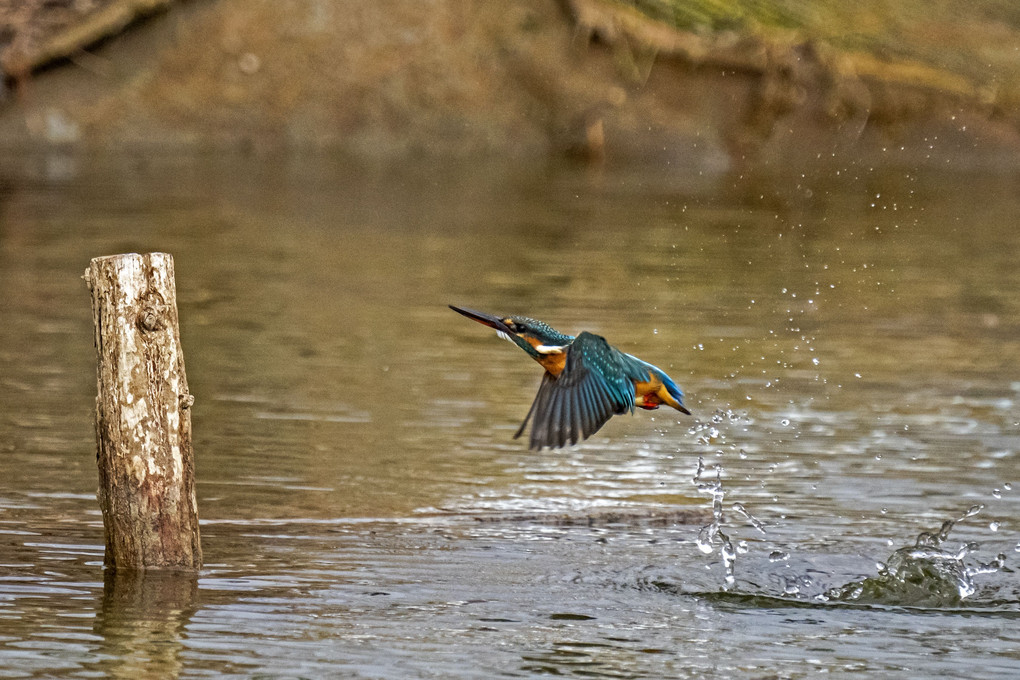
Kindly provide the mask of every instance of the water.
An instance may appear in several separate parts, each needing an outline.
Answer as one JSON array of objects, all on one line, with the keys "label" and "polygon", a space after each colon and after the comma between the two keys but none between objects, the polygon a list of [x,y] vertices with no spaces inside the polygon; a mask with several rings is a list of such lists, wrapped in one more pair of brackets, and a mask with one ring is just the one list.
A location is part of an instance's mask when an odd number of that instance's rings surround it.
[{"label": "water", "polygon": [[[1015,177],[840,168],[766,176],[589,172],[565,167],[351,167],[340,160],[302,157],[150,158],[54,156],[0,161],[0,677],[538,677],[812,677],[816,674],[993,678],[1013,674],[1020,663],[1017,476],[1020,445],[1020,235],[1014,226],[1020,207]],[[92,418],[95,384],[90,309],[81,274],[93,256],[150,249],[173,252],[193,415],[205,567],[197,577],[103,575]],[[664,368],[686,389],[694,418],[663,410],[616,418],[585,445],[559,452],[532,453],[512,437],[538,386],[539,368],[487,330],[449,311],[447,304],[539,317],[567,333],[587,329]],[[838,590],[899,572],[911,556],[941,559],[942,570],[917,570],[924,592],[836,600]],[[981,512],[939,532],[978,504]]]}]

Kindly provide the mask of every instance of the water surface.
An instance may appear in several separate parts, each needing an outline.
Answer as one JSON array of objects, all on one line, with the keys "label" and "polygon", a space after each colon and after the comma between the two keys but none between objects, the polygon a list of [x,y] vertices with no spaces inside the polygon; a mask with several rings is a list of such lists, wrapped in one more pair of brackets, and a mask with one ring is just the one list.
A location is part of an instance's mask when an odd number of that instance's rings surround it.
[{"label": "water surface", "polygon": [[[180,676],[359,677],[812,677],[819,673],[1002,678],[1020,664],[1020,585],[1016,580],[1020,367],[1020,197],[1015,176],[833,167],[783,175],[611,172],[545,166],[368,167],[320,157],[57,157],[4,160],[0,176],[0,677]],[[95,381],[90,309],[81,274],[93,256],[153,249],[173,253],[193,416],[205,569],[195,579],[153,575],[140,579],[104,575],[92,417]],[[541,370],[520,352],[447,308],[448,303],[544,319],[566,333],[588,329],[668,371],[685,388],[694,417],[663,411],[616,418],[586,444],[561,452],[531,452],[512,437],[538,385]],[[970,567],[1006,555],[1005,568],[974,576],[975,593],[945,605],[892,601],[858,605],[819,600],[827,590],[876,574],[892,552],[977,505],[984,509],[955,526],[946,545],[976,544],[963,560]],[[713,517],[713,495],[692,481],[701,457],[706,481],[718,478],[720,528],[737,553],[729,584],[720,539],[698,546]]]}]

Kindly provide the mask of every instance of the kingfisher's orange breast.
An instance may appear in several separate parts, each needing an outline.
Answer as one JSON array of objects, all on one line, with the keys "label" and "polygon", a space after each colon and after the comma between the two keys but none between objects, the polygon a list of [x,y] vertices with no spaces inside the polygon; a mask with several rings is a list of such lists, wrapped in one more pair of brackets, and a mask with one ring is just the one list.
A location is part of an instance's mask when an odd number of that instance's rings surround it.
[{"label": "kingfisher's orange breast", "polygon": [[[555,352],[541,353],[536,359],[545,369],[555,377],[558,377],[564,369],[567,355],[565,350]],[[541,346],[541,342],[535,338],[528,337],[526,340],[531,346],[537,348]]]},{"label": "kingfisher's orange breast", "polygon": [[566,352],[557,352],[559,353],[543,354],[537,357],[537,361],[550,373],[557,378],[565,368],[566,358]]}]

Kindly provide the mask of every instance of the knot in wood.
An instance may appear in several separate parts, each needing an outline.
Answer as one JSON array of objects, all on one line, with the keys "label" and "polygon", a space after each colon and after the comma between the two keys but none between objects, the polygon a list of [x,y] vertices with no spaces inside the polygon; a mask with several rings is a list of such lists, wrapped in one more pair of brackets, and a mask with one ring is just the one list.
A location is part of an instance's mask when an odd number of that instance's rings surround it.
[{"label": "knot in wood", "polygon": [[163,328],[164,326],[161,316],[161,310],[153,306],[146,306],[140,311],[137,322],[138,325],[142,330],[152,332]]},{"label": "knot in wood", "polygon": [[167,320],[168,305],[158,291],[150,287],[139,300],[140,308],[136,322],[139,328],[144,331],[152,332],[163,329],[168,325]]}]

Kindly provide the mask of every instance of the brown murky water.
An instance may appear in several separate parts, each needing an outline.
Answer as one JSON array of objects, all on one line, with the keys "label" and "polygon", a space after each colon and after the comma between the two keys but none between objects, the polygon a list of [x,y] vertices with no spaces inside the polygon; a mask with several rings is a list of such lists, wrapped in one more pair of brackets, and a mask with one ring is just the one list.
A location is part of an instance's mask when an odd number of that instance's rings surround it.
[{"label": "brown murky water", "polygon": [[[325,158],[53,158],[4,160],[0,184],[0,677],[536,677],[798,677],[872,671],[887,677],[1004,677],[1020,665],[1020,585],[1017,580],[1020,419],[1020,195],[1017,177],[843,167],[780,176],[609,174],[554,167],[358,167]],[[95,386],[90,310],[81,275],[91,256],[152,249],[174,254],[188,378],[193,392],[199,503],[207,565],[197,579],[157,576],[104,582],[91,412]],[[511,438],[537,387],[540,371],[524,354],[446,308],[448,303],[542,318],[567,333],[588,329],[667,370],[686,389],[694,418],[661,411],[617,418],[586,444],[567,451],[535,453]],[[835,604],[825,591],[879,572],[878,562],[976,504],[984,508],[954,528],[945,546],[962,552],[975,592],[937,604],[907,597]],[[714,466],[721,535],[711,536]],[[725,535],[735,556],[730,584],[724,567]],[[700,456],[706,465],[700,490],[693,480]],[[1002,552],[1006,566],[979,569]]]}]

